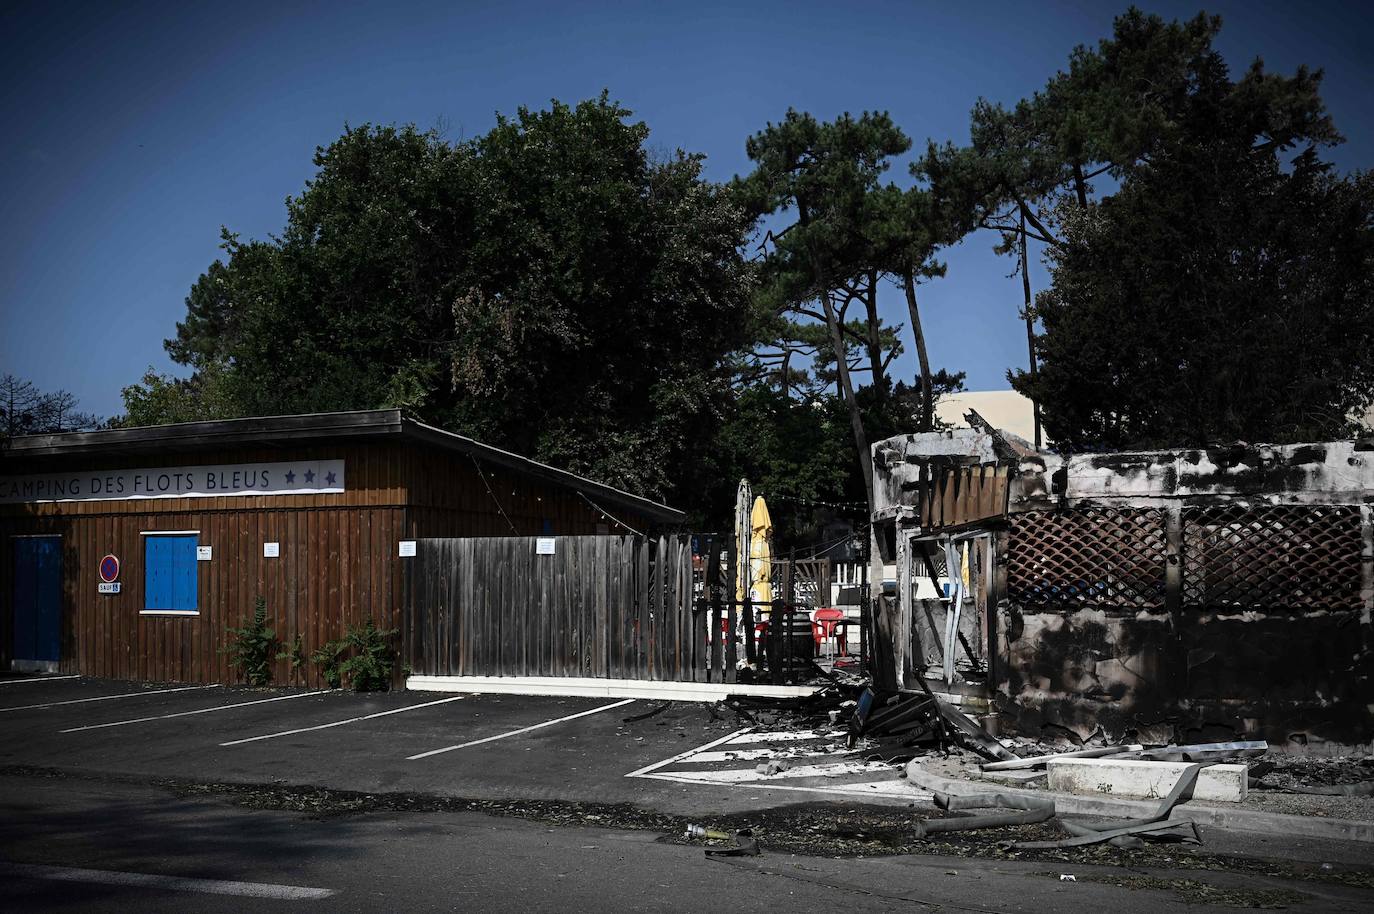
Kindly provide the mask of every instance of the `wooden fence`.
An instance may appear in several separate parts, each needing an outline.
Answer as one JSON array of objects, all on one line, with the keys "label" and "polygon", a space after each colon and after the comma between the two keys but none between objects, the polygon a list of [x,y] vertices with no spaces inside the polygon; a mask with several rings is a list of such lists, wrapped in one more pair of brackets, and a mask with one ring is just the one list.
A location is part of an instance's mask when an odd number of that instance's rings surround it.
[{"label": "wooden fence", "polygon": [[708,649],[705,613],[694,612],[690,537],[600,536],[500,537],[419,540],[407,576],[402,636],[405,658],[414,673],[426,675],[548,676],[690,681],[705,680]]},{"label": "wooden fence", "polygon": [[[733,598],[736,562],[732,538],[701,537],[702,554],[694,570],[690,537],[595,536],[450,538],[417,540],[415,557],[407,560],[402,617],[403,658],[413,674],[437,676],[537,676],[704,682],[795,682],[812,677],[809,607],[795,605],[793,565],[785,563],[782,598],[763,604]],[[861,656],[866,656],[867,602],[860,628]],[[828,561],[818,574],[828,592]]]}]

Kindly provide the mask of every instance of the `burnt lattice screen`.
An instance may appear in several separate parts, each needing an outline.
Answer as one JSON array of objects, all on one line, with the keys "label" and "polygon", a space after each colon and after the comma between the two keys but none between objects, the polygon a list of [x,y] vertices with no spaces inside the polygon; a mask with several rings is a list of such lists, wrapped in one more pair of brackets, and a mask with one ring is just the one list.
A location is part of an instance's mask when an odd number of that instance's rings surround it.
[{"label": "burnt lattice screen", "polygon": [[1217,610],[1278,609],[1360,610],[1361,606],[1361,520],[1358,506],[1265,506],[1222,505],[1184,510],[1184,606]]},{"label": "burnt lattice screen", "polygon": [[1155,509],[1084,509],[1067,512],[1025,512],[1011,515],[1008,548],[1008,595],[1012,602],[1027,607],[1119,606],[1133,608],[1155,608],[1164,606],[1166,546],[1163,511]]}]

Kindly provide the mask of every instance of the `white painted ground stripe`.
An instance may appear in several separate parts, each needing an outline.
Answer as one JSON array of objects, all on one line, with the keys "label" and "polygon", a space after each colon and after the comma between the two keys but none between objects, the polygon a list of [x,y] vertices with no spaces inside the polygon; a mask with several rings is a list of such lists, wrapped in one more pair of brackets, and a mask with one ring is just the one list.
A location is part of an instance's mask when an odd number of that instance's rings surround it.
[{"label": "white painted ground stripe", "polygon": [[727,749],[716,751],[700,751],[681,761],[695,763],[712,763],[738,761],[742,762],[773,759],[793,759],[814,757],[818,758],[851,755],[868,751],[864,748],[850,750],[842,748],[808,750],[802,749],[780,749],[761,748],[759,749]]},{"label": "white painted ground stripe", "polygon": [[[895,776],[895,771],[894,776],[886,780],[852,783],[829,786],[805,786],[755,782],[729,785],[736,788],[754,790],[772,790],[828,794],[858,797],[883,797],[920,802],[928,802],[933,798],[931,793],[914,788],[906,781]],[[654,773],[641,776],[649,779],[703,786],[703,782],[696,780],[685,780],[672,773]]]},{"label": "white painted ground stripe", "polygon": [[63,734],[139,723],[229,710],[253,705],[318,695],[327,693],[320,691],[315,691],[242,702],[220,706],[126,720],[71,728],[59,731]]},{"label": "white painted ground stripe", "polygon": [[723,784],[739,784],[787,779],[810,777],[828,777],[893,771],[892,767],[883,763],[865,762],[843,762],[835,764],[800,766],[790,768],[773,775],[760,774],[752,768],[711,771],[674,771],[669,773],[671,777],[687,782]]},{"label": "white painted ground stripe", "polygon": [[20,679],[8,679],[0,680],[0,685],[58,681],[81,678],[79,675],[65,675],[63,676],[48,676]]},{"label": "white painted ground stripe", "polygon": [[728,742],[735,743],[753,743],[794,741],[828,739],[833,740],[847,736],[847,731],[842,730],[830,731],[811,731],[788,731],[753,733],[733,738]]},{"label": "white painted ground stripe", "polygon": [[225,747],[280,737],[321,730],[424,708],[453,701],[462,700],[468,697],[464,695],[447,698],[333,722],[315,726],[290,730],[225,742],[218,745]]},{"label": "white painted ground stripe", "polygon": [[159,695],[191,690],[201,690],[220,687],[215,685],[204,686],[182,687],[170,689],[150,690],[112,695],[37,704],[24,706],[0,708],[0,713],[53,707],[81,703],[111,700],[124,698]]},{"label": "white painted ground stripe", "polygon": [[652,772],[671,764],[687,759],[701,751],[708,750],[720,745],[731,742],[743,735],[752,731],[752,727],[745,727],[699,747],[684,752],[667,759],[652,764],[627,774],[625,777],[642,777],[647,776]]},{"label": "white painted ground stripe", "polygon": [[331,889],[272,884],[180,877],[152,874],[11,863],[0,863],[0,874],[17,877],[110,885],[129,886],[196,893],[280,900],[317,900],[332,896],[336,893]]},{"label": "white painted ground stripe", "polygon": [[568,721],[587,716],[633,703],[637,699],[627,699],[611,704],[522,728],[505,733],[452,746],[432,750],[407,757],[407,760],[417,760],[452,751],[499,740]]}]

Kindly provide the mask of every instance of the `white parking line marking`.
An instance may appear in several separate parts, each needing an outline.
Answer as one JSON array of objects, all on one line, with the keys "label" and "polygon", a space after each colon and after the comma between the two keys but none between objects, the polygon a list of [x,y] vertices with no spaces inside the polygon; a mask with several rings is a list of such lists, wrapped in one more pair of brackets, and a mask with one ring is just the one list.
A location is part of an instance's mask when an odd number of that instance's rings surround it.
[{"label": "white parking line marking", "polygon": [[10,679],[0,680],[0,685],[17,684],[66,680],[80,678],[80,675],[65,675],[61,676],[46,676],[22,679]]},{"label": "white parking line marking", "polygon": [[633,703],[637,699],[627,699],[611,704],[522,728],[501,734],[460,744],[432,750],[407,757],[407,760],[417,760],[444,753],[507,738],[575,719],[587,716]]},{"label": "white parking line marking", "polygon": [[761,774],[753,768],[706,771],[674,771],[665,776],[687,782],[719,784],[750,784],[775,780],[814,777],[833,777],[860,774],[888,774],[894,770],[891,765],[875,762],[848,761],[830,764],[812,765],[791,767],[772,775]]},{"label": "white parking line marking", "polygon": [[326,898],[336,893],[331,889],[260,883],[180,877],[152,874],[12,863],[0,863],[0,873],[10,876],[62,881],[138,887],[196,893],[280,900],[314,900]]},{"label": "white parking line marking", "polygon": [[801,731],[787,731],[756,733],[735,738],[730,741],[736,743],[785,742],[824,739],[833,740],[847,736],[847,731],[843,730],[822,731],[818,730],[805,730]]},{"label": "white parking line marking", "polygon": [[452,697],[333,722],[315,726],[296,729],[225,742],[218,745],[224,747],[326,729],[362,721],[410,711],[467,698],[466,694]]},{"label": "white parking line marking", "polygon": [[749,749],[727,749],[719,751],[702,751],[694,754],[689,760],[695,763],[714,763],[736,761],[751,761],[775,759],[791,759],[826,756],[851,755],[866,751],[864,748],[850,750],[840,747],[817,747],[810,749],[795,748],[791,749],[771,749],[767,748]]},{"label": "white parking line marking", "polygon": [[753,727],[745,727],[701,746],[687,751],[629,773],[625,777],[643,777],[658,769],[690,757],[698,752],[711,749],[719,745],[730,742],[752,731]]},{"label": "white parking line marking", "polygon": [[321,691],[314,691],[243,702],[227,705],[201,709],[178,712],[174,713],[71,728],[59,731],[63,734],[139,723],[222,711],[265,703],[305,697],[312,695],[327,694]]},{"label": "white parking line marking", "polygon": [[215,684],[205,686],[182,687],[171,689],[150,690],[112,695],[37,704],[24,706],[0,708],[0,713],[53,707],[81,703],[111,700],[124,698],[157,695],[192,690],[200,690],[218,688]]}]

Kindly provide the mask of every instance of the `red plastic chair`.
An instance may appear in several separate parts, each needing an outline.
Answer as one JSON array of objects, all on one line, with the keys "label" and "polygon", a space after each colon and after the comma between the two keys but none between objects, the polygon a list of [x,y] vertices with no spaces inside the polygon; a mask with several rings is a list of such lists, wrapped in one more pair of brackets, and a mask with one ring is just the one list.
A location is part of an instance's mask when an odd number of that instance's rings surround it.
[{"label": "red plastic chair", "polygon": [[833,659],[836,653],[842,654],[847,653],[840,643],[838,630],[842,625],[847,629],[847,617],[843,610],[836,608],[821,608],[814,611],[812,617],[813,636],[819,653],[824,641],[828,638],[832,640],[834,649],[830,655]]}]

